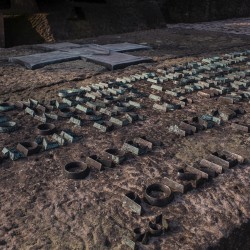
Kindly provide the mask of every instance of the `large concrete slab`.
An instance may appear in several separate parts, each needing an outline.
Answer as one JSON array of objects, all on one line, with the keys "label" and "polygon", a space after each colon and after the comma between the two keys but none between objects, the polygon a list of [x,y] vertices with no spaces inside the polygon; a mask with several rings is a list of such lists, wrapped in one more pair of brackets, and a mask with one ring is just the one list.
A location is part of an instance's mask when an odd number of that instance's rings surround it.
[{"label": "large concrete slab", "polygon": [[103,48],[111,50],[117,52],[124,52],[140,50],[150,49],[151,47],[149,46],[137,44],[130,43],[124,42],[126,43],[122,43],[112,44],[102,45]]},{"label": "large concrete slab", "polygon": [[24,66],[29,69],[37,69],[43,67],[47,65],[58,63],[75,60],[80,59],[80,56],[66,52],[58,51],[54,51],[52,52],[42,53],[30,55],[26,56],[14,57],[9,58],[9,61],[12,62],[20,64]]},{"label": "large concrete slab", "polygon": [[110,54],[108,55],[94,55],[86,56],[82,57],[87,59],[87,61],[93,62],[100,65],[107,67],[108,69],[113,70],[123,68],[130,65],[134,65],[136,64],[148,62],[152,61],[152,59],[147,57],[139,57],[131,55],[110,51]]},{"label": "large concrete slab", "polygon": [[36,47],[42,48],[48,50],[63,50],[77,48],[79,48],[83,45],[67,42],[63,42],[61,43],[53,43],[37,44]]},{"label": "large concrete slab", "polygon": [[5,47],[5,39],[4,26],[4,22],[3,15],[4,14],[0,13],[0,47]]},{"label": "large concrete slab", "polygon": [[86,44],[79,48],[65,49],[61,49],[61,51],[69,52],[70,53],[81,56],[82,57],[92,55],[108,55],[110,54],[110,50],[108,49],[106,49],[99,45],[93,44]]}]

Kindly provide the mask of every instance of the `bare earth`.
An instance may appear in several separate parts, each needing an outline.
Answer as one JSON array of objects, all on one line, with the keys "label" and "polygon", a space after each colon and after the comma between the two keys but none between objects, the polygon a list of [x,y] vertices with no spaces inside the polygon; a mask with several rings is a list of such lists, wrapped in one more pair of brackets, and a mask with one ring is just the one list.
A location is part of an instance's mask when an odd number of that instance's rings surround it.
[{"label": "bare earth", "polygon": [[[101,133],[91,126],[75,127],[65,121],[54,122],[59,131],[68,128],[83,137],[79,142],[16,161],[6,160],[0,161],[0,249],[61,249],[101,249],[130,249],[121,242],[124,235],[131,239],[133,228],[146,226],[150,219],[161,213],[168,217],[170,229],[164,236],[150,238],[149,245],[139,246],[143,249],[206,249],[218,246],[221,240],[230,236],[233,231],[249,221],[250,215],[250,168],[249,164],[232,168],[201,187],[184,194],[176,195],[174,201],[162,208],[156,208],[145,205],[146,214],[142,217],[133,214],[122,206],[122,196],[129,191],[134,191],[142,198],[146,186],[151,183],[160,182],[166,177],[173,178],[175,167],[201,159],[216,149],[228,149],[249,159],[250,147],[249,134],[232,131],[230,123],[183,138],[171,134],[167,128],[183,120],[188,116],[198,116],[220,105],[215,98],[207,99],[198,97],[195,93],[191,95],[194,101],[183,109],[167,113],[154,111],[149,103],[145,103],[145,108],[137,112],[146,116],[146,120],[106,133]],[[33,71],[8,62],[7,57],[17,55],[26,55],[43,51],[31,46],[23,46],[7,49],[0,49],[0,101],[26,100],[32,98],[41,101],[55,99],[59,90],[88,85],[92,83],[104,82],[121,77],[144,72],[156,72],[157,69],[187,62],[199,61],[203,58],[238,51],[250,50],[249,28],[237,35],[219,29],[215,31],[186,29],[180,25],[175,29],[170,28],[85,39],[71,42],[84,43],[108,43],[123,42],[146,43],[152,46],[153,50],[134,52],[130,54],[150,56],[154,59],[153,63],[134,66],[111,72],[100,66],[80,60],[52,65]],[[105,149],[113,147],[121,148],[125,140],[142,135],[147,135],[163,142],[163,146],[157,147],[150,153],[144,156],[131,158],[120,166],[100,172],[93,170],[87,179],[79,181],[67,180],[63,174],[63,166],[71,161],[84,161],[89,155],[102,153]],[[10,134],[0,134],[0,148],[16,146],[18,142],[35,140],[35,128],[40,123],[21,111],[16,110],[7,113],[20,126],[19,130]],[[239,121],[250,121],[250,107],[248,102],[241,102],[235,106],[245,108],[246,114]],[[135,84],[138,89],[143,90],[147,84],[145,80]],[[240,249],[250,249],[249,236],[244,245]],[[232,249],[240,247],[232,242]]]}]

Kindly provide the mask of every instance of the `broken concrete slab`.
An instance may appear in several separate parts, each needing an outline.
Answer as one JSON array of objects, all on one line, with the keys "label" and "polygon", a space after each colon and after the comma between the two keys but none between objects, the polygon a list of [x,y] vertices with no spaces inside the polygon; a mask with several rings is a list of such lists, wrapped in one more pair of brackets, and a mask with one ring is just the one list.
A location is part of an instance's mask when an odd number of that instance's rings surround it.
[{"label": "broken concrete slab", "polygon": [[24,56],[16,57],[10,57],[9,60],[11,62],[20,64],[24,66],[29,69],[36,69],[41,68],[47,65],[69,61],[80,59],[80,56],[72,54],[72,53],[58,51],[54,51],[52,52],[42,53]]},{"label": "broken concrete slab", "polygon": [[111,51],[109,55],[88,55],[81,58],[86,59],[87,59],[87,61],[95,63],[106,67],[111,70],[120,69],[130,65],[136,65],[134,64],[144,63],[152,61],[152,59],[148,57],[140,57]]},{"label": "broken concrete slab", "polygon": [[112,50],[110,51],[121,52],[126,52],[131,51],[142,50],[151,49],[151,47],[149,46],[139,44],[135,44],[126,42],[122,43],[112,44],[103,45],[100,47],[107,49]]}]

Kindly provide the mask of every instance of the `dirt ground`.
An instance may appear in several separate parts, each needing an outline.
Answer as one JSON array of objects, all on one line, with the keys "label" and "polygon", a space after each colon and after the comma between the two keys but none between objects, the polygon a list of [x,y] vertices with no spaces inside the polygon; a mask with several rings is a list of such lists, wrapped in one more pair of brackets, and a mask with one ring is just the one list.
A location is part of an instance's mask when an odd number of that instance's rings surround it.
[{"label": "dirt ground", "polygon": [[[135,215],[122,206],[122,196],[130,190],[142,197],[146,186],[151,183],[164,181],[164,177],[174,178],[176,168],[185,164],[190,164],[203,158],[211,152],[218,149],[228,149],[249,159],[249,134],[232,131],[229,123],[186,137],[179,137],[169,132],[169,127],[187,118],[203,114],[220,105],[216,98],[204,99],[194,93],[189,96],[195,101],[182,109],[166,113],[153,110],[151,103],[141,98],[135,100],[144,104],[145,108],[137,110],[139,114],[144,115],[146,119],[107,133],[101,133],[92,127],[92,122],[81,127],[75,127],[66,121],[55,121],[58,130],[70,129],[76,134],[83,137],[80,141],[57,149],[40,153],[18,161],[4,160],[0,163],[0,249],[66,249],[130,249],[121,242],[123,237],[131,238],[136,227],[145,227],[150,220],[161,213],[167,216],[170,230],[162,236],[150,238],[148,245],[140,245],[140,249],[207,249],[213,247],[217,250],[222,239],[227,239],[234,230],[249,222],[250,214],[250,168],[248,164],[230,169],[202,186],[185,194],[176,194],[173,202],[161,209],[144,204],[145,214],[141,216]],[[63,89],[84,86],[94,83],[103,82],[137,73],[150,72],[187,62],[200,61],[203,57],[220,56],[226,53],[250,49],[250,36],[242,34],[238,35],[204,30],[184,29],[180,27],[175,29],[160,29],[71,41],[79,43],[96,43],[100,44],[122,42],[144,43],[152,46],[152,50],[134,52],[130,54],[153,57],[154,62],[130,67],[112,72],[108,71],[103,67],[81,60],[52,65],[36,70],[28,70],[23,67],[8,62],[8,56],[33,54],[42,51],[34,46],[23,46],[0,50],[0,101],[17,101],[31,98],[41,101],[47,101],[58,98],[58,91]],[[66,179],[63,173],[64,165],[71,161],[85,161],[86,157],[93,154],[100,155],[105,149],[114,147],[121,148],[125,140],[144,135],[160,140],[163,144],[144,156],[131,157],[123,164],[101,172],[93,171],[87,179],[76,181]],[[9,111],[8,116],[19,124],[19,130],[9,134],[0,134],[0,148],[16,146],[18,142],[35,140],[36,136],[35,129],[40,122],[19,110]],[[247,113],[239,117],[239,121],[250,121],[250,107],[248,102],[241,102],[234,107],[243,107]],[[145,81],[135,82],[136,88],[146,92],[149,84]],[[247,244],[238,249],[249,249],[249,238]],[[240,63],[241,68],[247,67]]]}]

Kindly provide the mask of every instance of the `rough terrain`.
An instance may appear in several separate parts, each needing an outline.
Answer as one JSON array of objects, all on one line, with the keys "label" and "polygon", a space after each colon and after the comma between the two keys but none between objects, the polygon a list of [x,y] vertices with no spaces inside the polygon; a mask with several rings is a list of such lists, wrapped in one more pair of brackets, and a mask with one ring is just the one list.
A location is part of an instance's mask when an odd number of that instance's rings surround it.
[{"label": "rough terrain", "polygon": [[[4,160],[0,163],[0,249],[118,249],[130,249],[121,243],[123,236],[132,237],[133,228],[144,225],[157,214],[162,213],[168,217],[170,229],[165,235],[150,239],[148,246],[139,246],[143,249],[238,249],[249,249],[249,230],[250,206],[250,167],[248,163],[231,169],[199,188],[185,194],[178,194],[172,203],[163,208],[153,208],[146,205],[146,214],[142,217],[134,215],[122,206],[122,196],[129,191],[133,191],[142,197],[146,185],[150,183],[160,181],[165,177],[172,176],[175,167],[201,159],[214,150],[226,148],[249,159],[250,145],[249,134],[232,131],[229,123],[185,138],[178,137],[170,133],[168,128],[189,116],[200,115],[218,106],[216,98],[204,99],[193,93],[194,102],[183,109],[165,113],[153,111],[146,102],[146,109],[138,112],[146,116],[146,120],[104,134],[99,132],[91,126],[76,127],[66,122],[55,122],[60,130],[70,128],[77,134],[83,136],[82,140],[73,144],[16,161]],[[42,51],[33,46],[23,46],[0,50],[0,101],[17,101],[32,98],[41,101],[55,99],[59,90],[75,87],[86,86],[92,83],[103,82],[141,72],[154,72],[158,69],[187,62],[200,61],[204,58],[236,51],[250,50],[249,29],[236,35],[221,29],[215,31],[184,29],[180,25],[177,29],[160,29],[71,41],[79,43],[107,43],[124,42],[145,43],[152,46],[152,50],[135,52],[131,54],[150,56],[154,59],[154,63],[135,66],[111,72],[100,66],[82,60],[52,65],[33,71],[8,62],[8,56],[33,54]],[[131,158],[122,165],[102,172],[93,171],[87,179],[79,181],[67,180],[63,174],[63,165],[74,160],[83,160],[91,154],[99,154],[104,150],[115,146],[120,148],[125,140],[133,138],[139,135],[147,135],[162,141],[164,145],[153,150],[153,152],[145,156]],[[35,139],[35,128],[40,123],[23,112],[12,111],[7,114],[21,126],[18,131],[8,134],[0,134],[0,148],[15,146],[18,142]],[[230,246],[226,245],[237,229],[245,225],[243,232],[244,243],[240,244],[232,240]],[[248,101],[238,104],[246,110],[246,114],[238,119],[250,121],[250,107]],[[136,86],[143,89],[144,81]]]}]

